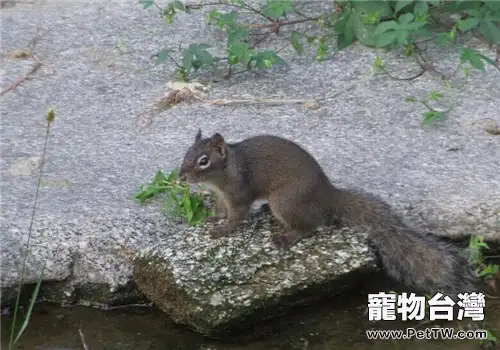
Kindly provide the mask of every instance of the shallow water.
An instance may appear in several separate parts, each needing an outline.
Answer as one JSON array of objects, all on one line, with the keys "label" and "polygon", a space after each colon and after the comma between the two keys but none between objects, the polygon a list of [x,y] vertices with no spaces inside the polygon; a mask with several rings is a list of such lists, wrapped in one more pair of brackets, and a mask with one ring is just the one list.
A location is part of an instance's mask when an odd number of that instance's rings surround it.
[{"label": "shallow water", "polygon": [[[449,349],[481,349],[479,340],[410,340],[406,341],[386,340],[368,340],[365,331],[369,329],[403,329],[417,326],[417,322],[370,322],[366,313],[367,299],[366,293],[390,289],[378,289],[372,286],[369,290],[360,290],[355,294],[333,300],[323,302],[314,306],[299,308],[287,316],[264,323],[245,332],[220,340],[208,339],[182,326],[175,325],[167,316],[156,308],[142,307],[123,308],[105,311],[82,307],[63,308],[47,304],[39,304],[35,306],[34,314],[20,344],[19,349],[83,349],[82,342],[79,330],[81,330],[89,350],[123,349],[150,350],[155,349],[182,350],[187,349],[252,350],[275,349],[313,349],[317,350],[344,349]],[[456,330],[475,324],[476,328],[487,328],[500,338],[500,299],[486,299],[485,323],[465,322],[451,322],[441,325],[445,327],[452,327]],[[2,348],[6,349],[11,316],[2,316]],[[428,327],[435,327],[435,322],[418,326],[422,330]]]}]

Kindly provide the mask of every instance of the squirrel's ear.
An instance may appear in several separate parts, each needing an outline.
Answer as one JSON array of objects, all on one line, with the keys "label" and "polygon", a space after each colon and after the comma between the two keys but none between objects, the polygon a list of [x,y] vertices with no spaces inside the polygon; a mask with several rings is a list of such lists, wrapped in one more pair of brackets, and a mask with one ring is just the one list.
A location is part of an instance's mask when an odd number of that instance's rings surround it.
[{"label": "squirrel's ear", "polygon": [[198,129],[197,133],[195,137],[195,142],[197,142],[201,140],[202,138],[202,133],[201,129]]},{"label": "squirrel's ear", "polygon": [[215,133],[211,138],[211,145],[223,156],[225,156],[225,141],[223,137],[223,136],[218,133]]},{"label": "squirrel's ear", "polygon": [[222,135],[218,133],[216,133],[211,137],[211,141],[212,145],[217,146],[223,146],[225,143],[225,141]]}]

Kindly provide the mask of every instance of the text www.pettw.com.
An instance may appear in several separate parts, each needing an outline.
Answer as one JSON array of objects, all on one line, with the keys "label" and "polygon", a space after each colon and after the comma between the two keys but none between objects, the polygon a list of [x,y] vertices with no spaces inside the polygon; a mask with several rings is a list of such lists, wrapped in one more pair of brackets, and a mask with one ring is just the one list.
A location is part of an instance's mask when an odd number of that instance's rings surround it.
[{"label": "text www.pettw.com", "polygon": [[442,328],[437,327],[433,328],[419,329],[412,328],[408,328],[405,330],[367,330],[366,334],[369,339],[404,339],[458,339],[456,340],[465,339],[487,339],[489,333],[485,330],[456,330],[452,328]]}]

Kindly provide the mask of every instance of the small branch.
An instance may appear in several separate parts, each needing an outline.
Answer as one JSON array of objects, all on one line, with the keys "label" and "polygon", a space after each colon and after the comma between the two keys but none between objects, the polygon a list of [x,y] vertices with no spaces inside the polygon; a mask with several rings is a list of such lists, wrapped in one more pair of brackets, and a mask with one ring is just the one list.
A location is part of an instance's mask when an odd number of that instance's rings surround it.
[{"label": "small branch", "polygon": [[419,77],[424,74],[427,70],[426,68],[422,67],[422,69],[420,72],[413,76],[401,78],[400,77],[396,77],[389,73],[385,68],[381,67],[379,67],[381,70],[391,78],[395,80],[402,80],[400,81],[409,80],[413,80]]},{"label": "small branch", "polygon": [[444,80],[447,80],[454,76],[458,71],[462,65],[461,62],[457,67],[451,74],[447,76],[443,73],[439,72],[432,64],[428,62],[422,53],[421,49],[416,45],[415,46],[415,53],[416,53],[415,57],[417,61],[417,62],[423,69],[432,71],[433,72],[439,76]]},{"label": "small branch", "polygon": [[316,102],[315,100],[311,99],[263,99],[257,98],[259,99],[252,99],[230,100],[225,99],[207,100],[200,100],[206,103],[212,105],[224,105],[245,104],[302,104],[306,104],[304,103],[312,104]]},{"label": "small branch", "polygon": [[79,328],[78,330],[82,344],[85,350],[89,350],[89,349],[86,343],[84,335],[81,329]]},{"label": "small branch", "polygon": [[274,20],[266,15],[260,11],[246,4],[243,5],[243,6],[236,4],[218,2],[215,2],[211,3],[206,3],[198,5],[196,4],[191,4],[185,5],[186,9],[190,9],[197,10],[202,8],[206,6],[223,6],[236,7],[240,9],[246,9],[267,19],[270,21],[274,22]]},{"label": "small branch", "polygon": [[429,105],[427,101],[423,100],[422,100],[418,102],[422,103],[428,110],[429,110],[433,112],[440,113],[447,113],[452,110],[451,109],[450,107],[448,110],[440,111],[436,110]]},{"label": "small branch", "polygon": [[304,19],[300,19],[281,22],[279,21],[273,21],[273,23],[267,24],[259,24],[241,23],[240,25],[249,27],[250,28],[258,28],[256,29],[265,28],[277,28],[288,25],[300,24],[301,23],[319,20],[320,19],[318,16],[317,18],[313,18],[309,19],[310,18]]},{"label": "small branch", "polygon": [[270,35],[276,32],[276,30],[274,30],[267,32],[267,33],[257,40],[256,41],[250,48],[250,49],[254,49],[256,47],[262,42],[269,38]]},{"label": "small branch", "polygon": [[244,4],[243,8],[245,8],[253,12],[262,16],[272,22],[276,21],[275,20],[267,16],[262,12],[254,8],[247,4]]},{"label": "small branch", "polygon": [[436,36],[432,36],[431,38],[423,39],[414,43],[415,46],[419,44],[425,43],[436,39],[438,37]]},{"label": "small branch", "polygon": [[320,19],[320,17],[315,17],[317,18],[309,18],[294,20],[283,22],[279,22],[280,26],[289,25],[291,25],[303,23],[305,22],[316,21]]},{"label": "small branch", "polygon": [[242,70],[235,72],[231,72],[231,68],[232,66],[231,64],[228,70],[228,73],[224,74],[223,77],[227,79],[228,78],[231,76],[233,76],[247,72],[251,69],[247,68],[246,68]]},{"label": "small branch", "polygon": [[33,54],[33,59],[34,57],[36,61],[35,63],[32,67],[24,76],[20,78],[2,91],[0,94],[0,96],[12,90],[14,90],[27,79],[39,69],[43,63],[34,55]]},{"label": "small branch", "polygon": [[286,44],[282,47],[275,52],[278,53],[282,51],[286,48],[292,44],[288,43]]}]

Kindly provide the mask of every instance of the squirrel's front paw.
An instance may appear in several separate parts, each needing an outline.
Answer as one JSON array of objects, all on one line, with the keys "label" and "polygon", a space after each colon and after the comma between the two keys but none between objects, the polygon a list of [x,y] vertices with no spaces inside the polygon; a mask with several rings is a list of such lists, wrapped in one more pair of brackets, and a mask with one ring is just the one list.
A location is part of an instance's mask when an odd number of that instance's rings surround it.
[{"label": "squirrel's front paw", "polygon": [[214,229],[210,232],[210,236],[213,238],[218,238],[226,236],[229,234],[228,226],[226,225],[218,225],[213,228]]},{"label": "squirrel's front paw", "polygon": [[302,231],[293,230],[283,234],[277,234],[272,237],[272,241],[275,247],[279,249],[288,249],[295,245],[296,243],[304,237],[308,235],[312,234],[312,232],[306,233],[300,232]]},{"label": "squirrel's front paw", "polygon": [[293,244],[293,243],[289,241],[288,236],[283,234],[277,234],[271,237],[272,242],[275,247],[275,248],[280,249],[286,250],[290,248]]},{"label": "squirrel's front paw", "polygon": [[208,223],[215,223],[219,221],[224,218],[217,216],[210,216],[206,218],[205,222]]}]

